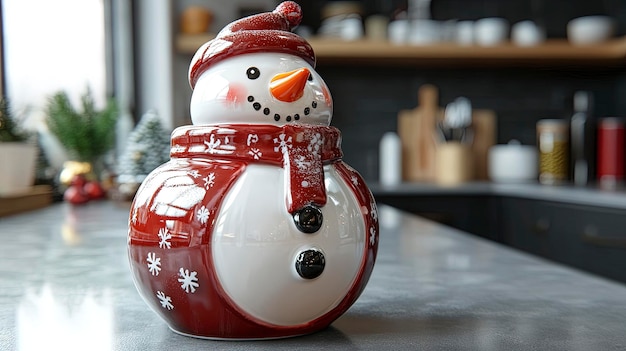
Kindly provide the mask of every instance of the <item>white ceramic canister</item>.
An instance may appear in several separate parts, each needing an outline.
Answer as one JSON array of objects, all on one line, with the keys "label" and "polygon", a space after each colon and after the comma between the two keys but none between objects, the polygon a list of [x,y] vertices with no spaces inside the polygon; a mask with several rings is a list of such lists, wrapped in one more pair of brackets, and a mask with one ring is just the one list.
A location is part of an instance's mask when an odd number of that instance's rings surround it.
[{"label": "white ceramic canister", "polygon": [[488,167],[489,171],[489,177],[492,181],[499,182],[529,182],[537,180],[538,172],[538,154],[535,146],[527,145],[522,145],[516,140],[512,140],[507,144],[501,144],[492,146],[489,151]]},{"label": "white ceramic canister", "polygon": [[399,136],[394,132],[386,132],[381,139],[379,147],[379,173],[380,183],[387,186],[396,185],[402,182],[402,148]]}]

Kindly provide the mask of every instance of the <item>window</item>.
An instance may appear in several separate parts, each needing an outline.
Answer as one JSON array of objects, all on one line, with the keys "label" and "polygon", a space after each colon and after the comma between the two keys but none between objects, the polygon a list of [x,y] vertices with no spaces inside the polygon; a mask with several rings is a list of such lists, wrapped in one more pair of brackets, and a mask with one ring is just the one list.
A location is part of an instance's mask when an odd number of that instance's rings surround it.
[{"label": "window", "polygon": [[[107,75],[105,29],[105,9],[104,0],[2,0],[3,48],[4,80],[5,96],[9,99],[16,114],[26,117],[25,124],[31,128],[42,128],[46,101],[49,96],[60,90],[65,90],[76,102],[89,86],[97,103],[104,105],[107,91]],[[54,164],[54,158],[48,155]]]}]

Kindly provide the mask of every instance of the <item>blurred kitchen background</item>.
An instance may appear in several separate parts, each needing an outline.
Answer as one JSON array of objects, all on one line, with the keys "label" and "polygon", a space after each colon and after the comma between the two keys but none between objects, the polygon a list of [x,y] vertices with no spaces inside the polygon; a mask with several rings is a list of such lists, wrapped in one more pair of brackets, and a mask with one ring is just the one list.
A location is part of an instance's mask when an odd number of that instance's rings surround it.
[{"label": "blurred kitchen background", "polygon": [[[328,84],[334,99],[333,125],[342,130],[344,159],[367,179],[377,200],[502,243],[626,281],[626,274],[611,266],[622,261],[620,247],[626,247],[625,227],[626,193],[623,188],[624,166],[624,120],[626,109],[626,2],[619,0],[403,0],[321,1],[301,0],[305,19],[296,32],[308,38],[317,54],[317,70]],[[106,196],[116,201],[129,201],[147,171],[137,165],[147,155],[139,151],[145,138],[159,140],[156,134],[142,137],[138,122],[157,123],[166,135],[175,127],[190,123],[189,108],[191,90],[187,81],[188,65],[195,50],[229,22],[245,15],[274,9],[278,0],[180,0],[2,0],[2,96],[8,101],[19,125],[36,132],[40,152],[36,184],[52,187],[33,193],[31,186],[24,192],[6,190],[0,197],[0,216],[48,204],[52,198],[60,201],[75,182],[59,180],[73,156],[48,130],[50,96],[62,89],[75,104],[88,86],[99,109],[111,98],[116,104],[115,144],[97,161],[102,165],[77,184],[96,180]],[[584,244],[564,249],[569,233]],[[64,200],[78,204],[90,200],[79,193]]]}]

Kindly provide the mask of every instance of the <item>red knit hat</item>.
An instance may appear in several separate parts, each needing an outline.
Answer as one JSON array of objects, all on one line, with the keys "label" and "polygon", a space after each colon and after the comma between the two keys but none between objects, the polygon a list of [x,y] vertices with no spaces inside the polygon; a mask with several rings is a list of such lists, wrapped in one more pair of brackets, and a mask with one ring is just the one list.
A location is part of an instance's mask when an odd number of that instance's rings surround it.
[{"label": "red knit hat", "polygon": [[202,45],[195,54],[190,64],[188,77],[192,90],[200,76],[208,67],[226,58],[241,54],[260,52],[274,52],[290,54],[301,57],[315,67],[315,56],[312,48],[306,40],[290,31],[302,21],[302,14],[300,6],[292,1],[285,1],[278,5],[274,11],[253,15],[232,22],[219,32],[215,38]]}]

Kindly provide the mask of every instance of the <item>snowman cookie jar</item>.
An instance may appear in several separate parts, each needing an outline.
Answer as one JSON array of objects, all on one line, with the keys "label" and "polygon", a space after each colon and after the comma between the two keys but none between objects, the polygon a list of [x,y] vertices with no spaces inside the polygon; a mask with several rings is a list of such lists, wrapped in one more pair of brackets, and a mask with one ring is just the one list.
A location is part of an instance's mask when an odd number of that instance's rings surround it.
[{"label": "snowman cookie jar", "polygon": [[311,45],[290,31],[301,21],[300,6],[290,1],[281,3],[273,12],[257,14],[231,23],[198,50],[190,65],[189,79],[193,92],[190,106],[193,125],[176,128],[171,137],[171,160],[147,176],[136,195],[130,211],[128,249],[131,268],[137,289],[145,301],[175,332],[196,337],[220,339],[255,339],[287,337],[315,332],[328,326],[353,304],[366,286],[374,265],[378,243],[378,219],[375,201],[360,175],[341,160],[340,131],[329,126],[332,115],[332,100],[327,86],[314,69],[315,59]]}]

